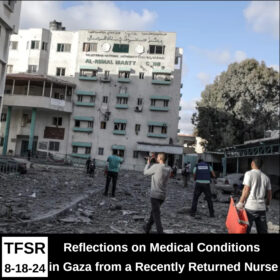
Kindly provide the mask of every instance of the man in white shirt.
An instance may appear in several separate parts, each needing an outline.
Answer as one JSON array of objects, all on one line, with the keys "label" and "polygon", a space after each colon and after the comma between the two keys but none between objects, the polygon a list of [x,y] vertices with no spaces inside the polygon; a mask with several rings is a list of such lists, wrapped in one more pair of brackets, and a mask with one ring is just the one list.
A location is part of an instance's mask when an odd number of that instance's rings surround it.
[{"label": "man in white shirt", "polygon": [[244,186],[243,190],[242,195],[237,205],[236,204],[237,209],[242,209],[244,206],[248,216],[249,224],[247,229],[247,233],[250,233],[253,222],[255,221],[258,234],[259,233],[267,233],[267,227],[266,216],[267,206],[269,206],[272,196],[270,180],[260,169],[262,165],[262,161],[259,157],[252,160],[251,165],[252,170],[246,172],[244,178],[243,184]]}]

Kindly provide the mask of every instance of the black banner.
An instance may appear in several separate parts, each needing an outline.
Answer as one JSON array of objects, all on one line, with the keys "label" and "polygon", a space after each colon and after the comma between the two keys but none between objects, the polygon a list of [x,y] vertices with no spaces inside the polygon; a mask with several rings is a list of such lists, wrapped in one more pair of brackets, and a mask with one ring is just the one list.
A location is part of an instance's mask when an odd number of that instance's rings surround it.
[{"label": "black banner", "polygon": [[[70,276],[81,277],[80,279],[90,279],[94,276],[107,276],[114,275],[127,278],[137,274],[144,277],[148,275],[159,276],[163,275],[175,279],[182,279],[189,275],[195,276],[231,273],[244,274],[257,273],[271,273],[275,277],[279,272],[279,258],[278,254],[279,242],[279,235],[180,235],[158,235],[154,234],[148,235],[99,235],[95,234],[79,235],[38,235],[30,236],[31,241],[37,237],[48,237],[48,264],[46,268],[48,272],[48,279],[59,279]],[[15,246],[17,253],[21,252],[29,254],[36,252],[25,245],[20,240],[25,235],[3,235],[1,252],[12,253]],[[34,263],[32,269],[23,263],[19,265],[14,265],[14,270],[22,275],[27,271],[34,273],[34,277],[38,277],[34,268]],[[12,242],[5,242],[5,237],[14,237],[19,244],[6,246]],[[9,273],[13,266],[5,262],[5,268]],[[42,249],[42,245],[34,244],[33,248]],[[41,265],[35,265],[36,270],[42,269]],[[6,255],[2,255],[2,273],[3,271],[3,261]]]}]

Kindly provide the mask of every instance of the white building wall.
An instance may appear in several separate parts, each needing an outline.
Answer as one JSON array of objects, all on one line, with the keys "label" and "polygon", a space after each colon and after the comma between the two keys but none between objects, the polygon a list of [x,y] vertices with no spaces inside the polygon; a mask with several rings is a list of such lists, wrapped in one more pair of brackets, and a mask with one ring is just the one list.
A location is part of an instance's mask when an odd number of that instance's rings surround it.
[{"label": "white building wall", "polygon": [[[6,72],[6,66],[8,58],[9,48],[9,44],[10,34],[18,32],[20,13],[21,7],[21,1],[13,1],[13,7],[8,5],[9,1],[1,1],[0,4],[0,116],[2,109],[2,99],[4,92]],[[1,128],[1,121],[0,123],[0,130]]]},{"label": "white building wall", "polygon": [[[72,154],[72,142],[92,142],[91,156],[104,161],[112,152],[112,145],[125,145],[125,158],[124,167],[131,169],[144,164],[143,158],[133,159],[133,153],[136,149],[138,142],[145,142],[157,144],[169,144],[172,138],[173,145],[177,143],[177,131],[178,127],[182,63],[182,51],[176,48],[176,33],[154,32],[112,31],[99,31],[83,30],[74,32],[70,31],[51,31],[40,29],[20,30],[18,37],[12,36],[20,41],[18,55],[10,56],[9,63],[14,64],[14,73],[26,71],[28,64],[38,63],[40,72],[44,73],[47,64],[47,75],[55,76],[57,67],[66,68],[66,76],[61,78],[77,84],[76,90],[96,92],[95,107],[85,107],[73,106],[73,111],[70,121],[67,154]],[[73,116],[89,116],[94,118],[93,133],[87,133],[73,132],[74,122]],[[155,138],[147,137],[148,129],[148,122],[167,122],[167,138]],[[150,96],[170,96],[168,112],[156,112],[150,110],[151,101]],[[163,69],[172,73],[172,81],[170,85],[152,85],[152,76],[153,70]],[[84,81],[78,79],[81,66],[98,67],[98,81]],[[48,51],[43,54],[41,50],[26,50],[27,41],[36,40],[45,40],[49,42]],[[127,87],[128,99],[128,109],[116,109],[117,97],[121,86]],[[115,118],[127,120],[126,135],[113,135]],[[111,114],[105,130],[99,128],[104,116],[101,112],[107,110],[102,102],[103,96],[108,96],[108,110]],[[119,68],[131,68],[130,83],[121,83],[117,81]],[[117,53],[111,51],[114,43],[129,44],[129,53]],[[165,45],[165,54],[151,54],[147,52],[150,45]],[[83,52],[83,42],[97,43],[97,52]],[[57,43],[64,43],[71,44],[71,52],[57,52]],[[111,83],[102,83],[100,79],[106,71],[110,71]],[[137,104],[137,98],[143,98],[143,111],[138,113],[134,111]],[[135,132],[135,124],[141,124],[141,130],[137,136]],[[105,42],[110,45],[110,51],[104,51],[103,46]],[[98,155],[98,147],[104,148],[104,155]],[[141,54],[135,50],[140,46],[145,50]],[[175,66],[175,55],[180,57],[179,63]],[[139,72],[144,72],[144,79],[139,79]],[[73,97],[73,102],[77,101],[76,93]],[[155,127],[155,133],[159,131],[159,127]],[[164,101],[157,101],[159,105]],[[19,55],[22,51],[25,55]]]}]

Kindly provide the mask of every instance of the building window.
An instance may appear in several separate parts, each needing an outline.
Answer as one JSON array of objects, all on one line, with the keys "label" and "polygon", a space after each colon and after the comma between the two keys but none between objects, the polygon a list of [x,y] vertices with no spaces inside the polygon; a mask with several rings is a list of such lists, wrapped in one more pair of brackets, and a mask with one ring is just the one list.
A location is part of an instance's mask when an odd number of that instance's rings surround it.
[{"label": "building window", "polygon": [[100,127],[102,129],[106,129],[106,122],[102,121]]},{"label": "building window", "polygon": [[149,133],[153,133],[154,131],[154,126],[149,126]]},{"label": "building window", "polygon": [[133,151],[133,158],[138,158],[138,156],[139,152],[137,151]]},{"label": "building window", "polygon": [[151,106],[155,106],[156,104],[156,100],[155,99],[151,99]]},{"label": "building window", "polygon": [[109,78],[110,71],[107,71],[106,69],[104,76],[104,78]]},{"label": "building window", "polygon": [[126,123],[115,123],[114,126],[114,130],[119,130],[123,131],[126,130]]},{"label": "building window", "polygon": [[75,127],[80,127],[80,120],[75,120]]},{"label": "building window", "polygon": [[128,71],[119,71],[118,79],[119,78],[124,78],[128,79],[130,76],[130,72]]},{"label": "building window", "polygon": [[128,53],[129,51],[129,45],[127,44],[114,44],[112,52],[113,50],[113,52],[124,53]]},{"label": "building window", "polygon": [[169,101],[170,100],[164,100],[163,105],[164,107],[168,107]]},{"label": "building window", "polygon": [[39,45],[40,41],[38,41],[32,40],[31,43],[31,49],[39,49]]},{"label": "building window", "polygon": [[128,102],[128,98],[124,97],[117,97],[117,104],[127,104]]},{"label": "building window", "polygon": [[7,114],[6,113],[2,113],[1,116],[1,122],[5,122],[6,120]]},{"label": "building window", "polygon": [[11,41],[10,44],[10,49],[13,50],[17,50],[18,48],[18,42],[16,41]]},{"label": "building window", "polygon": [[78,147],[77,146],[73,146],[72,149],[72,153],[77,153],[78,151]]},{"label": "building window", "polygon": [[58,43],[57,46],[57,52],[70,52],[71,50],[71,44],[66,44]]},{"label": "building window", "polygon": [[137,104],[138,106],[143,104],[143,98],[138,98],[137,100]]},{"label": "building window", "polygon": [[26,72],[30,73],[34,73],[37,72],[37,67],[39,66],[35,65],[28,65],[28,71]]},{"label": "building window", "polygon": [[108,103],[108,96],[103,96],[103,101],[101,102],[105,103]]},{"label": "building window", "polygon": [[62,126],[62,117],[53,117],[53,125],[58,126]]},{"label": "building window", "polygon": [[135,132],[137,135],[140,130],[141,126],[140,124],[139,124],[135,124]]},{"label": "building window", "polygon": [[85,154],[90,154],[91,152],[91,147],[86,147],[85,150]]},{"label": "building window", "polygon": [[97,50],[97,43],[83,43],[83,52],[96,52]]},{"label": "building window", "polygon": [[0,137],[0,147],[2,147],[4,143],[4,137]]},{"label": "building window", "polygon": [[88,121],[88,128],[93,128],[93,121]]},{"label": "building window", "polygon": [[22,125],[21,123],[22,127],[26,126],[27,123],[31,123],[31,116],[28,114],[23,114],[22,119]]},{"label": "building window", "polygon": [[97,73],[97,70],[85,69],[80,69],[80,76],[85,77],[96,77]]},{"label": "building window", "polygon": [[113,149],[113,155],[117,155],[121,157],[124,157],[124,150]]},{"label": "building window", "polygon": [[47,51],[48,47],[48,43],[46,42],[42,42],[42,46],[41,49]]},{"label": "building window", "polygon": [[166,134],[167,132],[167,126],[162,126],[161,131],[162,134]]},{"label": "building window", "polygon": [[59,151],[59,144],[61,143],[57,142],[54,142],[50,141],[49,144],[49,150],[52,151]]},{"label": "building window", "polygon": [[103,155],[104,153],[104,148],[99,148],[98,151],[98,155]]},{"label": "building window", "polygon": [[140,72],[139,75],[139,79],[144,79],[144,72]]},{"label": "building window", "polygon": [[83,96],[82,95],[78,95],[77,100],[79,101],[77,102],[82,102],[83,100]]},{"label": "building window", "polygon": [[164,54],[165,52],[165,46],[161,45],[149,45],[149,54]]},{"label": "building window", "polygon": [[13,65],[7,65],[7,74],[14,72],[13,71]]},{"label": "building window", "polygon": [[60,67],[56,68],[56,76],[65,76],[65,68],[61,68]]}]

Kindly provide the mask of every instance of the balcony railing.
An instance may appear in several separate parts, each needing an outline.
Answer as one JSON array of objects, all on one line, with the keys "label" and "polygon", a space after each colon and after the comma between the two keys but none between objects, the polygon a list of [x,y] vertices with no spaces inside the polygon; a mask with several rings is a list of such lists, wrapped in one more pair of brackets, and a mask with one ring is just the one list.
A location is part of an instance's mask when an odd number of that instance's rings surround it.
[{"label": "balcony railing", "polygon": [[162,107],[150,106],[150,110],[153,111],[160,111],[165,112],[169,111],[169,107]]}]

